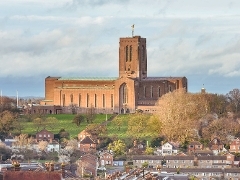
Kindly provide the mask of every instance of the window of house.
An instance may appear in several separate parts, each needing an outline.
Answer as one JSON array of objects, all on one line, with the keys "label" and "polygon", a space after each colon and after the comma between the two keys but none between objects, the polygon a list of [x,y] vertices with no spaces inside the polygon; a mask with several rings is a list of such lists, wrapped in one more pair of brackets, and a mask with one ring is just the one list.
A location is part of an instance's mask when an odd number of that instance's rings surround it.
[{"label": "window of house", "polygon": [[39,133],[39,137],[42,137],[41,133],[40,135]]},{"label": "window of house", "polygon": [[44,137],[46,137],[46,134],[44,134]]},{"label": "window of house", "polygon": [[48,137],[50,137],[50,134],[48,134]]}]

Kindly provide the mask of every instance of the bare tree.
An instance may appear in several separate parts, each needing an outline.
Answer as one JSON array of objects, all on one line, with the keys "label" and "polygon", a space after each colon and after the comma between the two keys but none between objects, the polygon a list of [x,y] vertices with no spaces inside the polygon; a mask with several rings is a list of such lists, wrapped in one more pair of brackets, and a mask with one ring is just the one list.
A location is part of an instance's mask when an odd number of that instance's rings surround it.
[{"label": "bare tree", "polygon": [[229,92],[226,96],[227,96],[230,103],[234,108],[236,114],[239,110],[240,102],[240,90],[238,89],[233,89],[233,90]]}]

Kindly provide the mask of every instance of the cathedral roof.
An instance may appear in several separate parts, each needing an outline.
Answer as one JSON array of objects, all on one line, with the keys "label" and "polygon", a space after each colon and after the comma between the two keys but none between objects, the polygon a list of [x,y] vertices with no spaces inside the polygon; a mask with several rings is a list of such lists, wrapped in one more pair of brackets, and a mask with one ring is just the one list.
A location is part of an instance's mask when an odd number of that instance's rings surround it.
[{"label": "cathedral roof", "polygon": [[57,80],[79,80],[94,81],[109,81],[116,80],[119,78],[115,77],[62,77]]}]

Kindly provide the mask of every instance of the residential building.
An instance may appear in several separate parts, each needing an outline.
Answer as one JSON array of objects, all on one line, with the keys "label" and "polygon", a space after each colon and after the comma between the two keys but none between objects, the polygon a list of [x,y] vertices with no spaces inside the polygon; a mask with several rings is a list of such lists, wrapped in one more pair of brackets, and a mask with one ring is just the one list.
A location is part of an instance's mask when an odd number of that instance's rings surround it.
[{"label": "residential building", "polygon": [[54,134],[51,132],[45,129],[41,130],[40,132],[36,133],[36,139],[38,142],[44,140],[45,141],[52,142],[52,141],[54,138]]},{"label": "residential building", "polygon": [[240,142],[239,138],[234,139],[231,143],[230,141],[230,147],[229,152],[235,153],[239,153],[240,151]]},{"label": "residential building", "polygon": [[113,166],[113,154],[109,152],[105,151],[103,152],[101,152],[100,155],[99,160],[100,162],[100,166],[110,165]]},{"label": "residential building", "polygon": [[188,148],[188,153],[193,153],[197,150],[202,150],[203,149],[203,145],[199,142],[197,141],[193,141],[189,143]]},{"label": "residential building", "polygon": [[85,138],[80,141],[80,151],[85,152],[95,152],[96,150],[96,144],[94,140],[93,140],[88,136],[85,137]]}]

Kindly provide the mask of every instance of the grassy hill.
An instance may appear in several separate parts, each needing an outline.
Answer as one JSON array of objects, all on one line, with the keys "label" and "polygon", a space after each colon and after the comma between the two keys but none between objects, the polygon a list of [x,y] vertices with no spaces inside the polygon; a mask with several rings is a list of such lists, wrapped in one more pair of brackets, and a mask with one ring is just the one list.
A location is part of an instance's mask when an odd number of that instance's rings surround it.
[{"label": "grassy hill", "polygon": [[[68,132],[69,132],[71,137],[77,137],[77,134],[86,128],[87,124],[88,125],[86,121],[82,123],[81,124],[79,127],[74,123],[72,123],[73,119],[75,115],[71,114],[57,114],[55,115],[50,115],[48,116],[57,118],[58,122],[53,129],[49,128],[45,128],[48,130],[56,134],[61,130],[59,129],[64,129]],[[34,125],[33,122],[23,122],[22,125],[24,127],[22,131],[22,133],[30,134],[31,135],[35,135],[37,131],[37,129]],[[93,123],[101,124],[101,123],[106,121],[106,115],[104,114],[97,114],[95,119],[94,119]],[[110,116],[112,115],[108,115],[108,118],[112,117]]]}]

